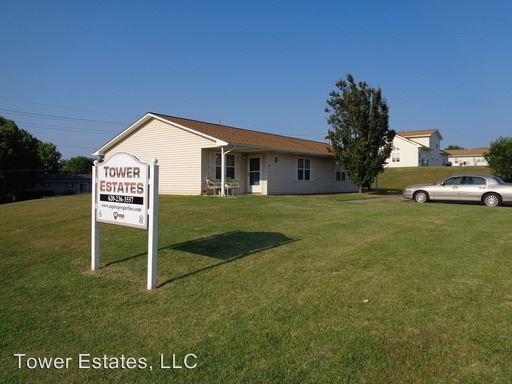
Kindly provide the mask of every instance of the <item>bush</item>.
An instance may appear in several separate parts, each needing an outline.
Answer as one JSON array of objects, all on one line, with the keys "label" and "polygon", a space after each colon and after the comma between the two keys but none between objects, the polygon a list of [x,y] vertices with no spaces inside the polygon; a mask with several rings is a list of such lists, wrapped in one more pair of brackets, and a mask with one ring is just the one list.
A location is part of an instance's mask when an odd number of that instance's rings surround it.
[{"label": "bush", "polygon": [[489,150],[485,156],[485,157],[489,164],[489,166],[494,172],[498,176],[505,180],[512,180],[512,137],[499,137],[498,139],[491,143]]}]

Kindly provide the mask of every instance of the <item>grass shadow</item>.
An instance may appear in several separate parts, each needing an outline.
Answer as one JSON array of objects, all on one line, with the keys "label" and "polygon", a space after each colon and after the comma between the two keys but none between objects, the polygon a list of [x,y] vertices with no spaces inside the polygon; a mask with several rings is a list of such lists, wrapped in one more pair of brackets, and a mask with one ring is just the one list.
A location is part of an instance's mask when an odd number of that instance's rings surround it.
[{"label": "grass shadow", "polygon": [[189,241],[171,246],[166,248],[214,258],[221,261],[167,280],[159,284],[158,288],[168,284],[194,275],[232,262],[253,254],[291,243],[298,240],[292,239],[281,233],[273,232],[257,232],[235,231]]},{"label": "grass shadow", "polygon": [[187,252],[222,260],[228,260],[237,257],[241,257],[288,243],[292,240],[282,233],[272,232],[257,232],[233,231],[173,245],[169,248],[180,251]]},{"label": "grass shadow", "polygon": [[[175,250],[204,256],[220,260],[220,262],[199,269],[167,280],[159,284],[160,287],[170,283],[196,274],[234,261],[253,254],[267,250],[293,242],[298,240],[292,239],[281,233],[275,232],[257,232],[233,231],[176,244],[160,247],[158,251],[165,250]],[[146,256],[148,252],[142,252],[137,254],[103,264],[100,268],[102,269],[116,264],[125,262],[140,257]]]}]

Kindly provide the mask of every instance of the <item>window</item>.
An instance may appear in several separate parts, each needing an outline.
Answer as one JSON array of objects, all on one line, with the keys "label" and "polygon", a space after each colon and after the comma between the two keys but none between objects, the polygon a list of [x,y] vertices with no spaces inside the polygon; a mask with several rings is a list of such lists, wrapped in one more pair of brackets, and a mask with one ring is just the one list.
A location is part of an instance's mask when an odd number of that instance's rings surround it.
[{"label": "window", "polygon": [[336,167],[335,176],[335,180],[338,181],[345,181],[346,179],[346,175],[344,171],[342,169],[340,165],[337,165]]},{"label": "window", "polygon": [[73,189],[73,183],[66,183],[66,188],[69,189]]},{"label": "window", "polygon": [[505,182],[500,178],[496,176],[492,176],[495,181],[499,184],[505,184]]},{"label": "window", "polygon": [[394,151],[396,150],[396,151],[400,150],[400,148],[395,146],[394,144],[392,147],[393,152]]},{"label": "window", "polygon": [[461,185],[462,183],[463,177],[453,177],[444,181],[443,185]]},{"label": "window", "polygon": [[486,185],[486,182],[484,178],[478,177],[464,177],[462,184],[465,185]]},{"label": "window", "polygon": [[298,158],[297,161],[297,180],[302,181],[307,181],[311,180],[311,159],[305,158]]},{"label": "window", "polygon": [[336,171],[336,181],[345,181],[346,179],[346,177],[345,172],[341,171]]},{"label": "window", "polygon": [[392,162],[400,162],[400,153],[392,153]]},{"label": "window", "polygon": [[[235,155],[231,154],[227,154],[226,156],[225,154],[225,176],[226,178],[235,179]],[[216,154],[216,158],[215,163],[216,163],[215,178],[219,180],[221,179],[221,154]]]}]

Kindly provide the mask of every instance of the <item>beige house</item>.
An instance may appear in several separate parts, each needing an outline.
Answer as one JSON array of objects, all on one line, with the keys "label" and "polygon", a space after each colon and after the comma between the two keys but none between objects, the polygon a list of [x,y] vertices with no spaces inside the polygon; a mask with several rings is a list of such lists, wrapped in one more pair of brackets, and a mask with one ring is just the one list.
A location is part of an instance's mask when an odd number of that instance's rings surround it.
[{"label": "beige house", "polygon": [[488,166],[488,161],[484,158],[489,148],[470,148],[468,149],[444,150],[448,155],[448,160],[452,166]]},{"label": "beige house", "polygon": [[392,153],[387,161],[387,167],[408,167],[431,166],[440,166],[447,165],[447,154],[441,148],[441,141],[443,138],[440,132],[435,128],[430,130],[401,131],[397,133],[393,141]]},{"label": "beige house", "polygon": [[358,189],[348,178],[343,167],[336,163],[332,147],[325,143],[272,134],[154,113],[148,113],[96,151],[94,155],[107,158],[118,152],[130,152],[148,163],[156,157],[160,166],[160,193],[167,194],[198,195],[207,191],[207,180],[216,183],[223,191],[228,183],[235,182],[239,185],[237,193],[250,193],[268,195],[354,192]]}]

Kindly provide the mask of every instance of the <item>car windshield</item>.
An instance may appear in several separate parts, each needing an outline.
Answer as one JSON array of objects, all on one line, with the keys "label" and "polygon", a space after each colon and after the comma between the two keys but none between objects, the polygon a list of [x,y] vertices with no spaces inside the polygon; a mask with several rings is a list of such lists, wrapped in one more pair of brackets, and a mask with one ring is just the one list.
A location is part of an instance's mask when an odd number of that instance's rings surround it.
[{"label": "car windshield", "polygon": [[499,184],[505,184],[505,182],[500,178],[496,176],[493,176],[493,179]]}]

